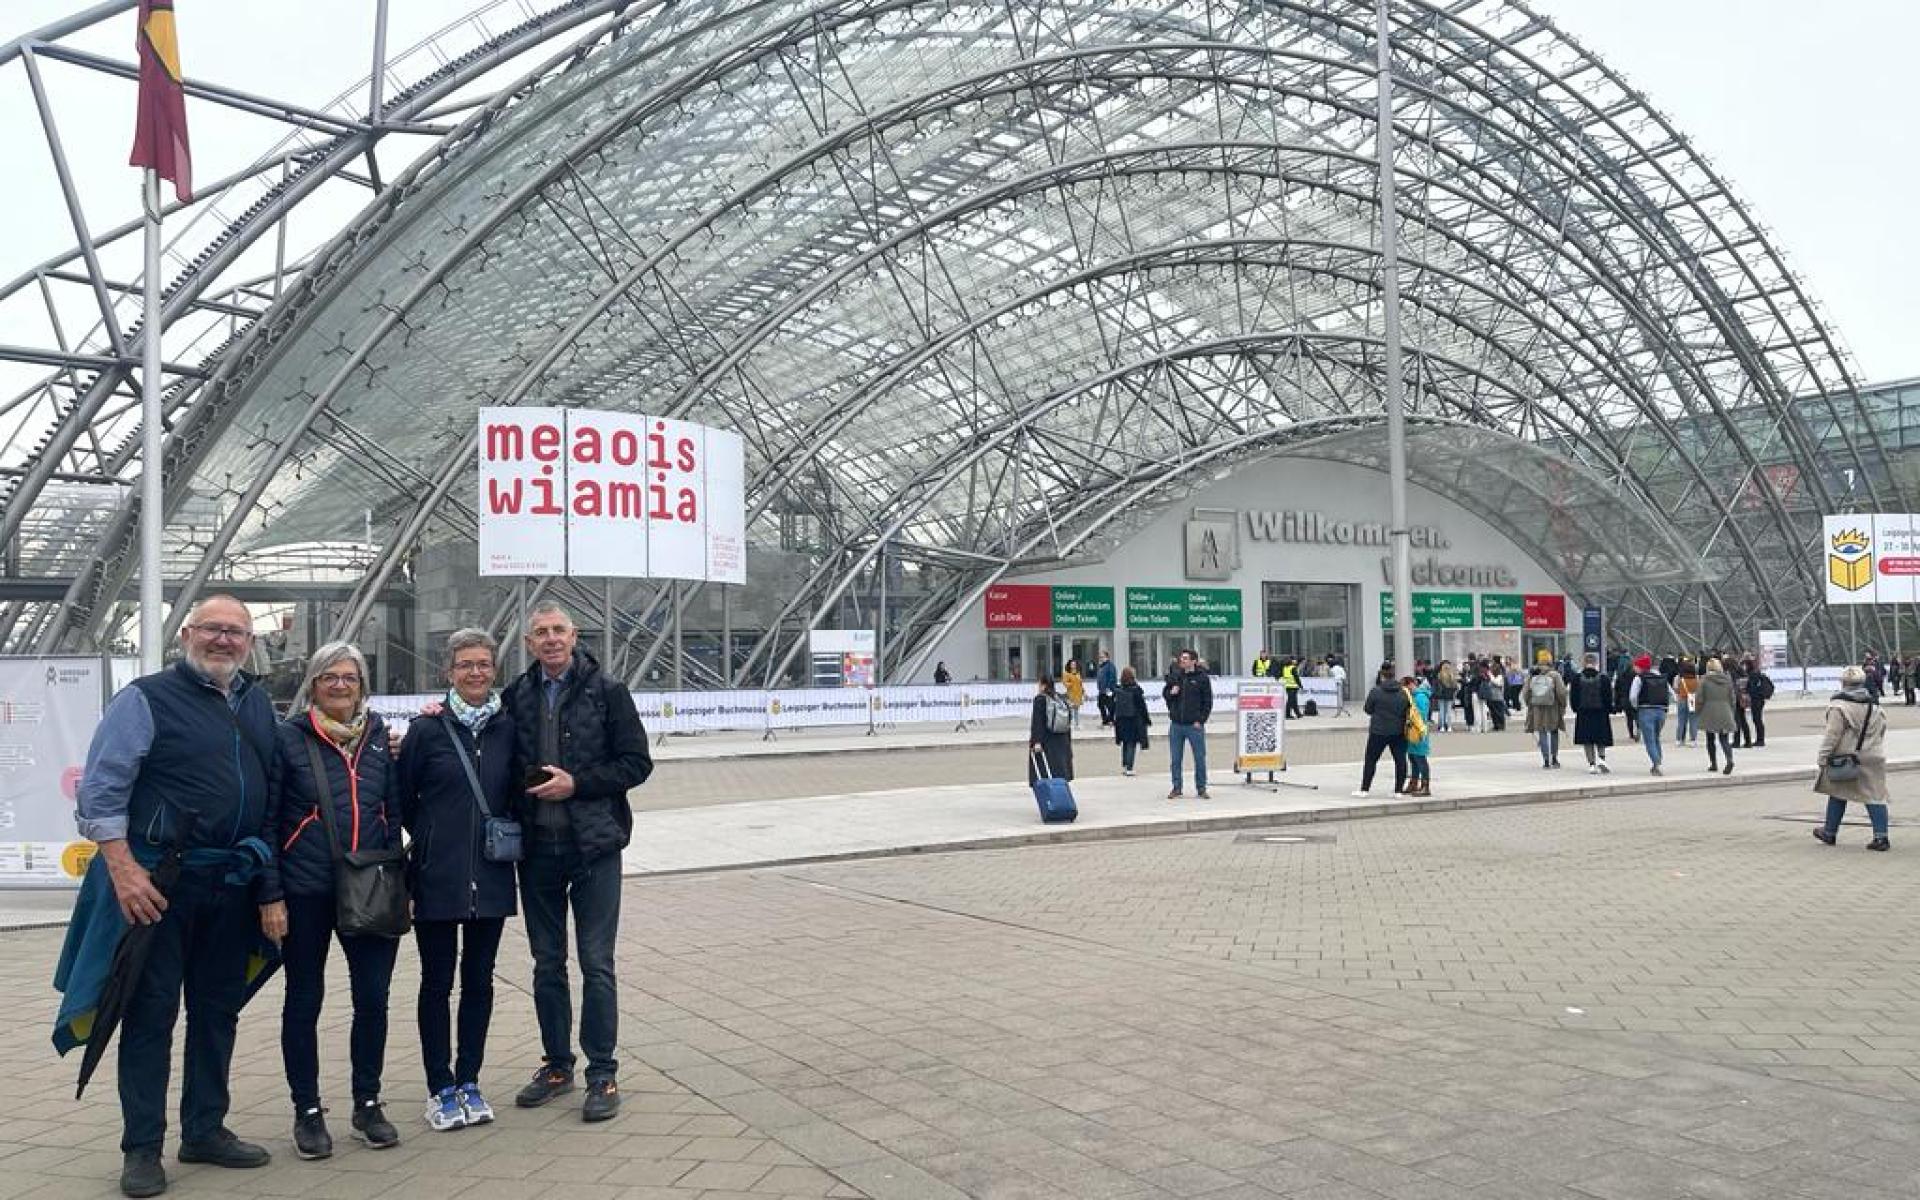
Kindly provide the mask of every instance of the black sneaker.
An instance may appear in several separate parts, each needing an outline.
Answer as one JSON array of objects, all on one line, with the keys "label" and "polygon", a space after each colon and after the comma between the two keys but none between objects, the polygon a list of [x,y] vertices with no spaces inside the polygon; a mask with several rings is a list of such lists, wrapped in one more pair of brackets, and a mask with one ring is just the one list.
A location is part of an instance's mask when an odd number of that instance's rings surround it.
[{"label": "black sneaker", "polygon": [[123,1159],[123,1169],[120,1179],[120,1189],[126,1197],[152,1197],[164,1193],[168,1187],[168,1181],[157,1149],[126,1152]]},{"label": "black sneaker", "polygon": [[587,1122],[604,1121],[616,1116],[622,1100],[616,1082],[611,1079],[589,1081],[586,1097],[583,1104],[582,1119]]},{"label": "black sneaker", "polygon": [[261,1146],[242,1141],[229,1130],[223,1127],[210,1140],[200,1143],[181,1142],[177,1158],[184,1163],[202,1163],[227,1168],[256,1168],[266,1166],[271,1160],[270,1153]]},{"label": "black sneaker", "polygon": [[1817,840],[1828,846],[1836,845],[1836,833],[1823,827],[1815,827],[1812,832],[1812,836]]},{"label": "black sneaker", "polygon": [[325,1109],[316,1106],[297,1113],[293,1129],[293,1136],[297,1158],[304,1160],[318,1160],[330,1157],[333,1150],[333,1142],[324,1118]]},{"label": "black sneaker", "polygon": [[383,1149],[397,1146],[400,1140],[396,1128],[385,1118],[382,1105],[378,1100],[367,1100],[356,1103],[351,1120],[354,1137],[373,1149]]},{"label": "black sneaker", "polygon": [[570,1092],[575,1088],[571,1071],[543,1064],[535,1073],[531,1081],[516,1094],[515,1102],[518,1107],[529,1108],[542,1106],[558,1096]]},{"label": "black sneaker", "polygon": [[1886,851],[1890,850],[1890,843],[1888,837],[1884,836],[1876,836],[1867,844],[1867,849],[1871,851]]}]

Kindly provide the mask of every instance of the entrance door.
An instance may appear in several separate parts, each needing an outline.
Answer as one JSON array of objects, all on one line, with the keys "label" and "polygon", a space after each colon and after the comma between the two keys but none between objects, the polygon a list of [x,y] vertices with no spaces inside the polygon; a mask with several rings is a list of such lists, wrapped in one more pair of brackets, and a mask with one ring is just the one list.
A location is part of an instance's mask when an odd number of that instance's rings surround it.
[{"label": "entrance door", "polygon": [[1213,673],[1221,675],[1235,675],[1242,669],[1238,663],[1238,636],[1230,631],[1193,634],[1194,647]]},{"label": "entrance door", "polygon": [[1557,662],[1561,651],[1562,635],[1554,634],[1527,633],[1524,637],[1524,645],[1525,661],[1529,666],[1535,662],[1540,651],[1545,650],[1551,659]]},{"label": "entrance door", "polygon": [[[1413,636],[1413,652],[1416,660],[1431,663],[1437,662],[1439,657],[1439,637],[1434,633],[1422,633],[1416,632]],[[1400,667],[1403,675],[1410,670],[1411,664]]]}]

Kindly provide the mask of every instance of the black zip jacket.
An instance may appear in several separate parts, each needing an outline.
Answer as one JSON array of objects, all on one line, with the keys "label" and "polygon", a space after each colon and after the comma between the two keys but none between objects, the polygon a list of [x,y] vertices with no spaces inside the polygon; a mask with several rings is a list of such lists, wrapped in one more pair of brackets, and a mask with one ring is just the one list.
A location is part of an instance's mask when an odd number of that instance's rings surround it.
[{"label": "black zip jacket", "polygon": [[[631,839],[632,817],[627,791],[647,781],[653,769],[646,732],[627,688],[605,676],[593,656],[576,647],[569,678],[560,695],[560,766],[574,777],[575,791],[566,801],[576,845],[585,858],[623,849]],[[529,768],[541,765],[539,724],[544,704],[544,670],[537,660],[506,689],[502,706],[513,718],[522,760]],[[519,811],[531,837],[534,806],[543,802],[520,792]]]},{"label": "black zip jacket", "polygon": [[502,710],[485,724],[478,739],[450,713],[412,720],[397,764],[400,817],[410,836],[409,883],[417,920],[436,921],[504,918],[517,913],[514,864],[488,862],[483,856],[484,820],[456,751],[455,738],[469,757],[492,816],[516,818],[524,771],[512,717]]}]

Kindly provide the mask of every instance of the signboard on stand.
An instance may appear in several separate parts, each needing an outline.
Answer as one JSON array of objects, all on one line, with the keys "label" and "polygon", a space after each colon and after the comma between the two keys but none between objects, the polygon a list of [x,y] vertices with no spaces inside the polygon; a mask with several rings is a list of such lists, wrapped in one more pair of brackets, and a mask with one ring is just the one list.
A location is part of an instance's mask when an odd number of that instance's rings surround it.
[{"label": "signboard on stand", "polygon": [[74,820],[77,793],[89,745],[101,715],[104,686],[102,660],[90,657],[0,658],[0,885],[76,885],[92,855],[94,844],[77,837]]},{"label": "signboard on stand", "polygon": [[808,635],[811,684],[816,688],[851,687],[871,687],[875,684],[876,632],[871,630],[811,630]]},{"label": "signboard on stand", "polygon": [[1236,747],[1235,772],[1246,776],[1257,771],[1273,772],[1284,769],[1284,714],[1285,700],[1284,691],[1277,683],[1249,680],[1239,684],[1236,711]]},{"label": "signboard on stand", "polygon": [[1761,669],[1767,671],[1785,668],[1790,664],[1787,630],[1757,630],[1756,641],[1758,664]]}]

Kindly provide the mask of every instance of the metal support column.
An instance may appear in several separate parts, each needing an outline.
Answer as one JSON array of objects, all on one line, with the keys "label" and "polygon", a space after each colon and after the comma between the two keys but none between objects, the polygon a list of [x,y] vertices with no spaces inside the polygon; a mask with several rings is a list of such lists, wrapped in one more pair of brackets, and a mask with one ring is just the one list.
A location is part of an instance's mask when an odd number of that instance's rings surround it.
[{"label": "metal support column", "polygon": [[683,626],[681,583],[676,579],[670,583],[670,601],[672,621],[673,661],[674,686],[676,690],[685,690]]},{"label": "metal support column", "polygon": [[888,546],[883,540],[877,562],[879,573],[876,627],[875,684],[883,686],[886,682],[887,624],[888,602]]},{"label": "metal support column", "polygon": [[732,650],[731,590],[729,585],[723,583],[718,585],[720,592],[721,620],[721,675],[723,687],[730,688],[734,687],[734,675],[731,658]]},{"label": "metal support column", "polygon": [[615,641],[614,626],[613,579],[609,577],[604,580],[602,619],[603,623],[602,656],[604,669],[611,671],[614,660]]},{"label": "metal support column", "polygon": [[1397,247],[1397,221],[1388,0],[1379,0],[1376,10],[1378,105],[1376,144],[1378,159],[1385,372],[1385,403],[1388,440],[1390,499],[1390,530],[1394,608],[1391,655],[1396,672],[1403,675],[1413,673],[1413,616],[1411,600],[1411,544],[1407,513],[1407,469]]},{"label": "metal support column", "polygon": [[140,518],[140,657],[143,674],[159,671],[163,654],[162,528],[164,523],[161,376],[161,216],[160,179],[155,169],[144,170],[143,203],[145,207],[142,347],[143,351],[141,440],[142,452]]}]

